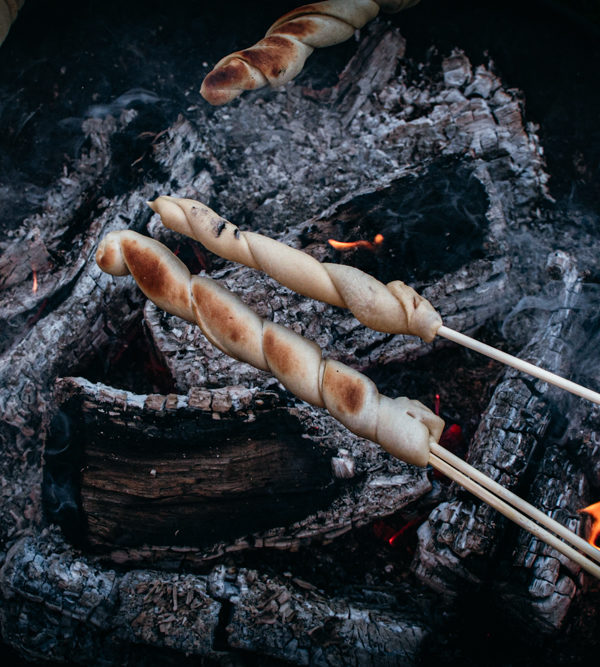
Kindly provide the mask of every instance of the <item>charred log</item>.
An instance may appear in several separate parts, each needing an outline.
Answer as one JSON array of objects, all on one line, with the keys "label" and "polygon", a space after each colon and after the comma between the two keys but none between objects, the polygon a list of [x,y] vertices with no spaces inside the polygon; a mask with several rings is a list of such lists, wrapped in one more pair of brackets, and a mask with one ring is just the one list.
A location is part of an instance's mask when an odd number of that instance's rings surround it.
[{"label": "charred log", "polygon": [[[98,655],[111,662],[180,664],[183,656],[192,656],[203,664],[231,664],[233,649],[247,655],[257,654],[295,664],[341,665],[357,659],[366,664],[413,664],[429,631],[418,608],[407,598],[402,609],[352,601],[339,597],[327,598],[313,584],[296,578],[286,580],[262,575],[255,571],[218,566],[207,575],[180,574],[149,570],[133,570],[124,574],[92,564],[73,551],[67,550],[53,532],[45,532],[40,539],[24,538],[13,546],[2,569],[3,593],[6,602],[0,614],[3,632],[13,643],[25,647],[28,658],[62,661],[92,659]],[[89,635],[85,626],[92,623],[97,631]],[[18,625],[9,621],[16,615],[21,620]]]},{"label": "charred log", "polygon": [[56,384],[61,416],[50,431],[46,453],[45,484],[46,512],[82,545],[111,552],[120,563],[134,546],[132,558],[139,560],[139,547],[144,545],[150,559],[163,557],[168,546],[194,561],[215,558],[215,554],[262,546],[290,549],[317,539],[322,542],[382,515],[397,511],[432,489],[425,473],[401,463],[388,465],[385,474],[381,474],[382,455],[336,425],[334,421],[307,408],[288,409],[275,392],[233,386],[214,390],[191,389],[187,396],[138,395],[75,378],[65,378]]},{"label": "charred log", "polygon": [[[505,522],[488,506],[462,498],[439,506],[421,529],[419,552],[414,564],[417,575],[443,589],[457,591],[464,580],[476,586],[492,578],[491,569],[496,559],[509,558],[516,567],[526,571],[529,591],[534,600],[528,617],[536,617],[542,626],[560,627],[577,587],[581,571],[529,536],[519,536],[515,556],[509,556],[511,549],[505,541],[514,539],[505,528]],[[582,503],[582,495],[567,490],[581,488],[584,475],[567,462],[557,449],[547,446],[548,439],[552,437],[551,423],[567,409],[568,398],[547,385],[519,378],[512,369],[498,386],[469,449],[469,461],[506,487],[518,491],[528,482],[527,476],[537,457],[543,460],[533,487],[532,500],[578,532],[582,520],[573,516],[578,503]],[[534,359],[542,366],[550,364],[568,374],[574,350],[568,341],[582,339],[581,331],[586,319],[576,307],[582,284],[572,259],[559,255],[550,258],[549,267],[560,268],[563,285],[559,308],[554,311],[521,355]],[[558,495],[566,516],[555,506]]]}]

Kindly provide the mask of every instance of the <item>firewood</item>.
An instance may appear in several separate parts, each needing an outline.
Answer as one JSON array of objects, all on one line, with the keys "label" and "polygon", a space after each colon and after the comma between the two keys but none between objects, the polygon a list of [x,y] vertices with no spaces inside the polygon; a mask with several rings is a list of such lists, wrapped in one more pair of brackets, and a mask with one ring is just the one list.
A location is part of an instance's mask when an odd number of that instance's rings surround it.
[{"label": "firewood", "polygon": [[[145,295],[166,311],[196,323],[214,345],[229,355],[272,373],[285,387],[310,404],[325,408],[352,432],[379,444],[392,455],[406,462],[423,466],[429,463],[510,519],[576,562],[588,572],[600,579],[600,567],[551,533],[553,526],[542,513],[526,512],[547,527],[542,527],[523,514],[527,504],[519,498],[510,505],[511,496],[495,494],[495,485],[481,482],[478,472],[462,461],[453,461],[438,444],[445,422],[420,403],[403,397],[392,400],[380,394],[371,380],[341,363],[322,358],[321,350],[313,343],[281,326],[262,320],[239,299],[210,279],[191,275],[186,266],[162,244],[132,231],[121,231],[108,234],[99,245],[96,260],[102,270],[116,276],[132,275]],[[577,535],[569,539],[578,546]]]},{"label": "firewood", "polygon": [[[303,545],[327,543],[339,535],[400,510],[432,490],[427,471],[390,459],[383,471],[381,450],[351,435],[334,419],[301,403],[291,409],[281,392],[231,386],[210,389],[194,388],[184,395],[137,394],[73,376],[58,379],[54,392],[60,407],[62,428],[54,429],[45,452],[45,506],[48,517],[73,538],[118,563],[184,562],[197,565],[215,560],[224,554],[258,549],[292,551]],[[66,469],[77,488],[71,507],[81,498],[80,513],[66,513]]]},{"label": "firewood", "polygon": [[[7,177],[4,190],[2,297],[1,419],[3,512],[0,531],[7,556],[2,569],[3,640],[22,655],[61,662],[184,660],[209,660],[232,646],[231,619],[239,648],[251,650],[256,660],[320,661],[352,660],[355,634],[346,633],[348,654],[338,653],[340,625],[364,613],[371,621],[356,627],[371,661],[390,660],[391,641],[413,638],[417,653],[428,652],[436,637],[448,659],[465,657],[470,645],[451,632],[453,612],[469,627],[494,606],[501,621],[523,609],[521,646],[535,639],[525,595],[549,609],[558,602],[582,628],[597,612],[578,567],[508,526],[503,534],[494,511],[464,498],[456,523],[442,525],[438,538],[442,563],[429,571],[422,586],[408,575],[404,545],[373,544],[369,517],[392,523],[409,490],[420,512],[442,501],[453,488],[434,480],[435,493],[426,496],[432,471],[405,465],[351,434],[321,410],[300,405],[281,392],[283,411],[299,418],[303,445],[349,448],[356,464],[355,477],[332,484],[348,491],[324,512],[318,511],[302,525],[283,523],[262,542],[302,549],[300,554],[272,550],[228,552],[220,543],[212,554],[231,578],[231,561],[296,582],[301,590],[324,588],[317,569],[330,571],[330,587],[320,591],[324,615],[287,642],[281,625],[257,625],[251,610],[244,616],[235,589],[217,593],[222,605],[214,648],[211,629],[186,612],[179,587],[178,610],[173,613],[172,579],[158,585],[164,571],[206,572],[207,565],[180,545],[115,547],[99,561],[90,551],[74,551],[57,529],[43,530],[47,507],[39,495],[51,448],[46,428],[59,406],[51,393],[56,376],[81,374],[110,393],[176,391],[185,399],[191,387],[274,387],[273,380],[211,347],[194,327],[142,301],[131,280],[113,281],[89,261],[99,238],[116,225],[142,230],[149,219],[142,202],[162,191],[205,201],[247,229],[260,230],[332,262],[325,238],[373,238],[379,218],[397,233],[412,232],[408,213],[419,215],[439,191],[430,187],[436,180],[462,208],[460,189],[450,175],[460,171],[482,190],[482,202],[469,198],[467,211],[481,222],[482,246],[473,253],[451,247],[446,261],[425,260],[418,276],[409,265],[406,281],[436,306],[447,325],[467,334],[478,331],[517,351],[548,321],[543,311],[527,311],[516,317],[521,327],[498,328],[523,295],[544,296],[537,253],[516,245],[531,239],[533,250],[557,249],[567,238],[594,284],[595,266],[584,226],[573,225],[561,214],[546,222],[545,183],[561,190],[551,126],[540,118],[546,163],[535,123],[523,124],[523,94],[535,106],[534,93],[509,88],[493,71],[505,71],[503,58],[490,43],[489,57],[472,63],[452,45],[480,54],[480,31],[470,31],[472,15],[459,9],[455,23],[467,28],[419,60],[403,59],[403,38],[387,21],[377,20],[361,31],[361,41],[314,54],[324,65],[302,74],[301,84],[247,96],[219,110],[182,95],[190,82],[167,85],[191,39],[184,11],[164,13],[158,55],[154,92],[169,103],[169,115],[158,118],[145,103],[125,110],[121,118],[137,118],[129,130],[110,129],[99,155],[80,168],[79,155],[98,148],[97,137],[77,131],[73,114],[86,116],[85,107],[108,108],[128,75],[128,59],[120,60],[119,45],[128,44],[129,53],[144,52],[157,27],[152,12],[139,12],[136,35],[111,21],[106,5],[97,5],[97,12],[81,12],[30,39],[7,39],[5,121]],[[244,268],[210,258],[207,273],[235,289],[250,306],[316,340],[338,358],[371,375],[390,392],[419,376],[414,395],[433,405],[433,391],[442,391],[442,411],[463,426],[466,447],[479,421],[498,426],[478,435],[469,460],[479,466],[483,446],[489,450],[484,469],[498,468],[497,481],[513,480],[510,487],[574,529],[560,498],[546,504],[530,489],[550,427],[556,434],[563,413],[574,419],[574,406],[547,407],[557,396],[551,389],[513,374],[485,410],[500,373],[498,365],[440,339],[429,345],[416,338],[372,332],[338,309],[306,300]],[[556,472],[563,489],[577,492],[583,475],[593,486],[582,493],[581,506],[598,499],[597,421],[571,430],[570,452],[586,446],[590,460],[573,460],[575,477]],[[230,10],[192,11],[214,38],[193,43],[194,63],[217,62],[214,44],[244,43]],[[443,577],[461,582],[464,571],[493,573],[494,581],[468,608],[427,591]],[[386,283],[406,268],[404,247],[387,237],[381,254],[355,253],[343,262],[366,268]],[[143,342],[142,326],[171,375],[172,389],[154,387],[154,370],[123,355],[119,368],[113,367],[114,354]],[[414,631],[394,615],[388,636],[381,635],[381,611],[407,598],[433,603]],[[118,77],[105,68],[101,87],[85,86],[80,97],[69,86],[81,57],[120,63]],[[566,367],[563,353],[545,337],[529,359],[558,369],[585,372],[590,387],[597,381],[595,365]],[[332,587],[339,595],[374,600],[370,609],[340,610],[346,621],[331,618]],[[544,644],[544,655],[553,657],[558,645],[594,648],[597,638],[575,642],[569,623]],[[525,559],[516,576],[529,587],[510,600],[501,593],[514,576],[510,559],[518,537]],[[114,464],[130,427],[126,419],[114,440],[96,432],[96,441]],[[98,24],[114,25],[116,39],[83,44],[63,38],[70,32],[93,35]],[[140,165],[137,135],[167,128]],[[589,153],[578,160],[575,197],[589,180]],[[555,39],[550,51],[569,69],[568,40]],[[95,402],[99,427],[126,414],[100,414],[111,402]],[[591,105],[584,105],[575,127],[587,137]],[[28,156],[40,164],[33,177],[17,178]],[[479,540],[492,546],[474,568],[472,553]],[[426,218],[417,231],[446,247]],[[187,628],[197,632],[198,643],[181,644],[176,636]],[[552,80],[554,92],[569,91],[559,67]],[[411,38],[409,57],[433,44],[428,33],[417,46]],[[545,596],[554,566],[559,573],[554,598]],[[115,117],[85,119],[84,125],[118,123],[119,108]],[[191,245],[168,237],[186,258]],[[11,549],[23,534],[36,545]],[[250,577],[243,595],[261,595]],[[244,660],[237,652],[215,657],[219,661]],[[133,568],[129,586],[112,585]],[[163,238],[157,215],[148,231]],[[260,13],[254,12],[246,32],[260,25]],[[451,551],[459,555],[455,571],[448,573]],[[127,607],[117,619],[112,605],[121,601]],[[382,586],[365,593],[365,577]],[[32,292],[32,269],[37,269],[39,291]],[[73,444],[86,452],[90,440],[82,437]],[[340,575],[340,564],[349,550],[348,571]],[[360,465],[359,452],[368,454],[371,466]],[[56,165],[43,169],[49,155],[56,155]],[[11,62],[26,76],[12,77]],[[13,565],[23,574],[13,586]],[[434,612],[446,603],[451,616]],[[376,557],[363,548],[365,536]]]},{"label": "firewood", "polygon": [[[590,409],[581,403],[575,409],[568,404],[569,396],[541,383],[526,383],[510,368],[495,390],[489,406],[484,412],[470,449],[469,458],[470,463],[509,490],[517,491],[522,488],[527,477],[537,466],[535,459],[538,451],[543,453],[547,442],[551,441],[550,428],[557,413],[567,415],[572,424],[568,432],[575,434],[578,442],[593,438],[590,422],[582,424],[582,413],[589,419]],[[466,578],[494,578],[494,565],[488,573],[487,565],[505,536],[506,526],[495,519],[493,510],[484,505],[477,507],[469,498],[459,497],[436,508],[420,531],[420,541],[414,566],[417,576],[443,590],[449,590]],[[585,317],[578,304],[582,283],[573,260],[566,262],[562,259],[562,290],[556,297],[556,308],[540,326],[539,330],[521,353],[538,363],[553,363],[555,368],[566,371],[571,368],[573,356],[572,339],[583,336]],[[580,572],[573,564],[563,568],[565,560],[534,538],[526,534],[520,536],[514,565],[523,572],[515,581],[522,581],[526,575],[532,587],[547,590],[549,578],[543,570],[551,571],[563,581],[555,593],[568,609],[566,596],[567,580],[579,582]],[[550,483],[564,490],[555,505],[547,502],[548,480],[538,485],[538,493],[529,492],[529,500],[574,532],[581,531],[581,519],[571,520],[574,513],[564,512],[561,506],[575,490],[581,488],[583,473],[570,472],[570,466],[562,462],[559,479]],[[552,623],[559,627],[562,615],[558,614]],[[553,561],[549,566],[542,563],[547,559]],[[535,415],[535,419],[525,419],[526,415]],[[524,593],[520,590],[518,596],[521,601]],[[581,508],[586,503],[582,497]]]}]

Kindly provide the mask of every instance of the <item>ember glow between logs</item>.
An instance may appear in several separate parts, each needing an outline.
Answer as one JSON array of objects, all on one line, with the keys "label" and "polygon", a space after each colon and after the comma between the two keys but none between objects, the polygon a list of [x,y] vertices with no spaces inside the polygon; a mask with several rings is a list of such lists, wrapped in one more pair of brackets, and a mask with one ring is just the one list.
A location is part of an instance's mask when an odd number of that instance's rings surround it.
[{"label": "ember glow between logs", "polygon": [[[453,423],[444,430],[440,438],[439,444],[453,453],[458,454],[463,444],[463,434],[461,426],[455,423]],[[440,417],[441,403],[440,394],[436,392],[434,410],[436,415]],[[443,479],[445,476],[437,470],[434,470],[434,477],[437,479]]]},{"label": "ember glow between logs", "polygon": [[37,272],[36,270],[33,270],[33,277],[32,292],[35,293],[36,293],[38,289],[38,285]]},{"label": "ember glow between logs", "polygon": [[425,517],[418,517],[416,518],[408,519],[399,529],[382,520],[374,521],[373,528],[373,534],[379,539],[385,542],[391,547],[397,548],[397,547],[401,546],[402,539],[412,529],[417,527],[424,521]]},{"label": "ember glow between logs", "polygon": [[589,514],[593,519],[592,527],[588,541],[593,546],[600,550],[600,545],[598,544],[600,536],[600,501],[578,511],[578,512]]},{"label": "ember glow between logs", "polygon": [[378,233],[375,236],[373,241],[361,240],[350,242],[343,242],[332,239],[328,239],[328,243],[336,250],[343,251],[358,248],[364,248],[373,251],[383,242],[384,238],[382,234]]}]

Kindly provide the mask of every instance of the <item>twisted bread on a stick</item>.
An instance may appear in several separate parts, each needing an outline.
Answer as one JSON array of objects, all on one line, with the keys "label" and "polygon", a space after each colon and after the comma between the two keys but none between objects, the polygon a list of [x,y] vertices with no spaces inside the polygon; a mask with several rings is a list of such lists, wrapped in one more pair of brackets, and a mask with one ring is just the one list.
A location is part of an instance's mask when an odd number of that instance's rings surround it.
[{"label": "twisted bread on a stick", "polygon": [[385,332],[417,335],[429,343],[438,335],[600,405],[600,393],[580,385],[443,325],[441,318],[432,305],[411,288],[400,281],[393,281],[386,286],[364,272],[351,267],[319,262],[305,253],[258,234],[241,231],[204,205],[194,201],[163,196],[149,204],[161,217],[166,226],[200,241],[210,250],[224,257],[261,270],[298,293],[335,305],[349,308],[360,322],[373,329]]},{"label": "twisted bread on a stick", "polygon": [[392,13],[417,4],[420,0],[329,0],[305,5],[289,12],[276,21],[268,30],[265,37],[249,48],[231,54],[220,60],[205,78],[200,93],[212,105],[222,105],[232,100],[246,90],[252,90],[266,85],[279,86],[293,79],[302,69],[306,60],[315,48],[330,46],[347,40],[354,32],[376,17],[380,10]]},{"label": "twisted bread on a stick", "polygon": [[416,335],[428,342],[432,341],[442,323],[441,317],[429,302],[402,281],[393,281],[386,285],[358,269],[349,266],[320,262],[306,253],[257,233],[240,231],[236,226],[222,218],[209,208],[193,200],[161,196],[148,205],[159,214],[165,226],[199,241],[209,250],[227,259],[261,270],[295,292],[337,306],[348,308],[360,322],[372,329],[388,333]]},{"label": "twisted bread on a stick", "polygon": [[113,275],[122,276],[130,273],[146,296],[164,310],[198,325],[210,342],[228,355],[271,373],[287,388],[303,400],[319,407],[324,407],[353,433],[378,443],[392,455],[409,463],[426,466],[430,456],[430,441],[438,442],[445,422],[420,403],[404,397],[392,399],[380,394],[372,380],[339,362],[323,358],[320,348],[314,343],[279,325],[263,320],[235,296],[209,278],[191,275],[186,266],[161,243],[132,231],[110,232],[102,241],[95,257],[101,269]]}]

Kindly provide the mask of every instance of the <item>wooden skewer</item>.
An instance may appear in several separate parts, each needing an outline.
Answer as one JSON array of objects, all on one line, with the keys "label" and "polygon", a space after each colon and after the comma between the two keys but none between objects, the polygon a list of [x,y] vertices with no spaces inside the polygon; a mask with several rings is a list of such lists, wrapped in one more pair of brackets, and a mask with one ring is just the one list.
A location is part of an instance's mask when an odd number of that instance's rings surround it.
[{"label": "wooden skewer", "polygon": [[488,504],[502,514],[527,531],[582,567],[588,573],[600,580],[600,566],[572,547],[561,540],[555,535],[530,519],[515,507],[510,505],[474,480],[442,459],[432,451],[430,455],[430,465]]},{"label": "wooden skewer", "polygon": [[512,492],[490,478],[437,443],[430,441],[430,449],[433,454],[499,497],[562,538],[600,564],[600,551],[584,539]]},{"label": "wooden skewer", "polygon": [[437,334],[456,343],[464,346],[539,379],[554,385],[597,404],[600,404],[600,393],[594,391],[535,365],[520,359],[443,325],[438,329]]}]

